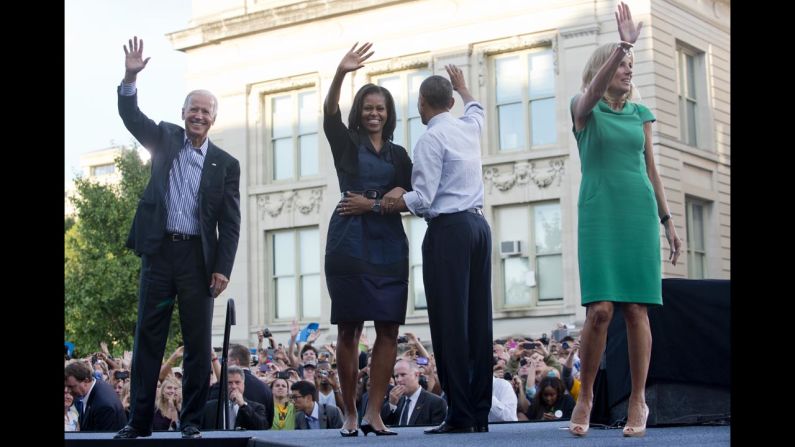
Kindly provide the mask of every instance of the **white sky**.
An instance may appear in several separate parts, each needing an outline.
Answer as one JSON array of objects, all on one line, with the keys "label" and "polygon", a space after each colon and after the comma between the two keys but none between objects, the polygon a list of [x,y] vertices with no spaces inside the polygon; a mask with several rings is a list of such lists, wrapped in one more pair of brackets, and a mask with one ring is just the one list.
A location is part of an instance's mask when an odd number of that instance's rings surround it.
[{"label": "white sky", "polygon": [[180,114],[186,87],[185,79],[186,55],[174,49],[164,34],[187,28],[191,10],[191,0],[65,0],[65,78],[64,82],[65,100],[64,142],[65,160],[65,184],[80,170],[79,163],[80,154],[106,148],[114,144],[130,144],[133,139],[118,116],[116,89],[124,75],[124,44],[135,35],[144,39],[144,57],[152,57],[147,66],[138,76],[139,106],[145,114],[156,122],[163,120],[178,123],[182,122]]}]

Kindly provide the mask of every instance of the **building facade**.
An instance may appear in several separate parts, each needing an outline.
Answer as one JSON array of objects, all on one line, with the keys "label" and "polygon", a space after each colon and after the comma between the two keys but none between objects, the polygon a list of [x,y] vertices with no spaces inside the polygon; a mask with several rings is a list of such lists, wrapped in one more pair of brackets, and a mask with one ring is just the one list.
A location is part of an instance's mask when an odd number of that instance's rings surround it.
[{"label": "building facade", "polygon": [[[394,140],[410,151],[423,129],[416,107],[418,84],[431,73],[446,76],[444,64],[461,66],[472,94],[486,107],[487,125],[482,136],[485,214],[493,230],[493,278],[494,336],[549,333],[557,322],[581,324],[585,315],[580,300],[577,260],[577,203],[581,169],[569,111],[570,98],[580,90],[582,69],[590,53],[600,44],[618,41],[613,0],[507,0],[494,3],[477,0],[309,0],[195,0],[188,28],[168,34],[175,48],[188,54],[188,87],[213,90],[219,100],[219,114],[209,138],[241,160],[241,203],[243,222],[238,253],[229,288],[216,302],[213,339],[221,343],[226,298],[235,298],[238,318],[231,339],[253,344],[258,330],[268,326],[280,341],[288,339],[291,320],[320,322],[330,341],[337,332],[329,323],[330,305],[324,277],[324,251],[328,222],[340,195],[329,146],[322,131],[322,104],[340,59],[355,42],[373,41],[375,53],[362,69],[345,77],[340,104],[345,121],[355,92],[368,81],[386,86],[394,96],[399,117]],[[664,262],[663,277],[698,278],[730,278],[730,2],[726,0],[630,0],[634,19],[645,23],[635,49],[634,84],[658,120],[653,126],[654,152],[674,221],[687,250],[676,267]],[[410,286],[406,330],[429,340],[420,248],[426,222],[406,213],[403,220],[410,243]],[[669,256],[661,227],[661,262]],[[456,95],[455,115],[462,112],[461,98]]]}]

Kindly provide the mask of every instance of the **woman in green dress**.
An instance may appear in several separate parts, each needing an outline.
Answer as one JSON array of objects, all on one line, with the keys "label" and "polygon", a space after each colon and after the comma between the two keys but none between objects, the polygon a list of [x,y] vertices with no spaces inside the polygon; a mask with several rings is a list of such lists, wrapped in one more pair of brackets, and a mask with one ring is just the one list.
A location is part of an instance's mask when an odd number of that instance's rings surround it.
[{"label": "woman in green dress", "polygon": [[626,321],[632,389],[629,400],[627,423],[622,433],[626,436],[644,436],[648,409],[645,400],[645,384],[649,366],[652,340],[646,306],[662,304],[659,222],[663,224],[670,249],[669,259],[675,266],[682,245],[670,216],[662,185],[653,157],[651,122],[656,120],[647,107],[630,101],[636,93],[631,82],[634,58],[631,50],[638,37],[642,23],[634,24],[628,7],[622,2],[617,6],[616,17],[621,42],[602,45],[594,51],[584,69],[582,93],[574,97],[571,103],[573,127],[581,159],[582,177],[578,203],[578,245],[582,304],[587,307],[580,348],[582,388],[570,421],[569,431],[577,437],[587,434],[593,399],[593,384],[605,346],[608,327],[613,315],[614,303],[620,303]]}]

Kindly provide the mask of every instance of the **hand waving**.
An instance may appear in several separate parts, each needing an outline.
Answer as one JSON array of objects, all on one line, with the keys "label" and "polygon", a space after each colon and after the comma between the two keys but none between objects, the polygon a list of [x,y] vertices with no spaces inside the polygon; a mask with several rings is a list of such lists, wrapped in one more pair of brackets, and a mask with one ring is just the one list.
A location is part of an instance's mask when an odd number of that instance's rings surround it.
[{"label": "hand waving", "polygon": [[622,41],[634,44],[639,36],[643,23],[644,22],[638,22],[637,27],[634,23],[628,6],[623,1],[618,3],[615,14],[619,34]]},{"label": "hand waving", "polygon": [[150,59],[150,57],[143,59],[142,53],[144,44],[142,38],[140,42],[136,35],[134,38],[129,40],[129,51],[126,45],[124,46],[125,56],[125,66],[127,73],[134,75],[144,69]]},{"label": "hand waving", "polygon": [[356,42],[348,53],[344,56],[337,68],[344,73],[354,71],[364,66],[363,62],[373,55],[374,51],[366,52],[372,47],[372,43],[367,42],[357,49],[355,49],[359,42]]}]

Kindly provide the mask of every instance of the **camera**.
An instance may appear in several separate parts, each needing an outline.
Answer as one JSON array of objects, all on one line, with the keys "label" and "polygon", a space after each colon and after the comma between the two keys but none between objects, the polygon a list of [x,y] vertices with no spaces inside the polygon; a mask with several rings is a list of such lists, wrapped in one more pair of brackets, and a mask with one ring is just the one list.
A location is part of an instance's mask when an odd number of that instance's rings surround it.
[{"label": "camera", "polygon": [[505,372],[503,376],[503,379],[509,381],[513,380],[512,379],[512,374],[509,372]]},{"label": "camera", "polygon": [[526,343],[522,343],[521,347],[524,349],[535,349],[538,345],[537,343],[531,342],[524,342]]},{"label": "camera", "polygon": [[519,364],[520,362],[520,366],[526,366],[527,364],[527,360],[525,358],[521,358]]},{"label": "camera", "polygon": [[115,371],[114,374],[114,378],[117,380],[124,380],[128,378],[129,378],[129,371]]},{"label": "camera", "polygon": [[262,332],[263,332],[263,337],[268,338],[272,336],[272,335],[271,331],[267,328],[264,328]]},{"label": "camera", "polygon": [[92,365],[97,363],[98,359],[96,354],[93,354],[91,358],[91,363]]},{"label": "camera", "polygon": [[419,356],[419,357],[416,358],[416,364],[421,366],[428,365],[429,361],[428,358]]},{"label": "camera", "polygon": [[287,371],[281,371],[279,372],[278,372],[276,377],[279,379],[281,379],[288,380],[290,377],[290,373]]},{"label": "camera", "polygon": [[564,341],[563,343],[562,341],[561,347],[564,349],[568,349],[570,348],[570,344],[568,342]]},{"label": "camera", "polygon": [[320,377],[324,377],[324,378],[328,377],[329,374],[328,371],[324,370],[320,370],[319,373]]},{"label": "camera", "polygon": [[404,335],[402,335],[397,338],[397,343],[407,343],[408,341],[407,337]]}]

